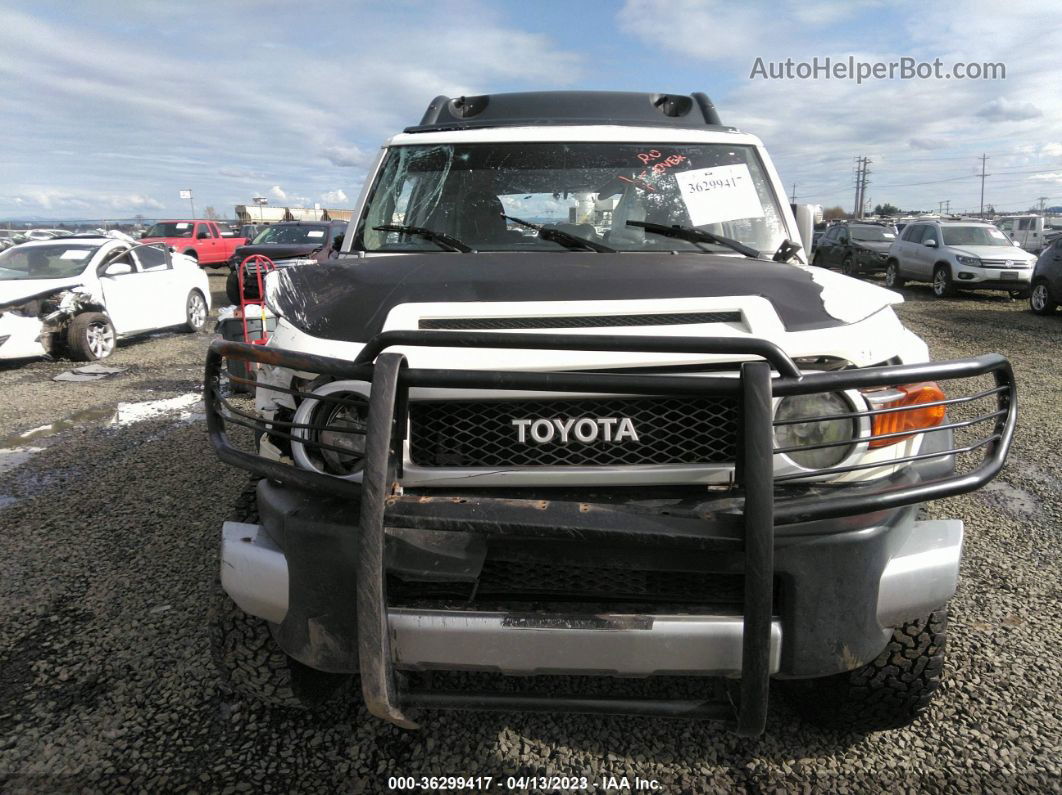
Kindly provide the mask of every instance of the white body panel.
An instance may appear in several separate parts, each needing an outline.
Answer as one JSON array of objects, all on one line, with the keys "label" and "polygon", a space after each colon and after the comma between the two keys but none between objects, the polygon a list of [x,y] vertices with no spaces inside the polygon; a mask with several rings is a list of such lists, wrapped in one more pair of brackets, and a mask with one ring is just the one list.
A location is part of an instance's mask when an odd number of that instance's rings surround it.
[{"label": "white body panel", "polygon": [[[44,292],[66,288],[75,289],[91,296],[92,302],[102,306],[119,335],[147,331],[180,325],[186,322],[186,301],[191,290],[198,290],[204,298],[209,311],[211,298],[208,276],[191,259],[179,254],[171,254],[171,267],[144,270],[138,261],[131,273],[110,276],[97,274],[99,267],[111,254],[134,247],[131,240],[107,238],[87,262],[79,275],[58,279],[0,280],[0,305],[12,303]],[[21,317],[8,311],[0,314],[0,337],[10,337],[0,347],[0,359],[13,359],[40,356],[48,353],[39,341],[44,325],[37,317]],[[49,240],[22,244],[20,250],[51,245],[62,241]]]}]

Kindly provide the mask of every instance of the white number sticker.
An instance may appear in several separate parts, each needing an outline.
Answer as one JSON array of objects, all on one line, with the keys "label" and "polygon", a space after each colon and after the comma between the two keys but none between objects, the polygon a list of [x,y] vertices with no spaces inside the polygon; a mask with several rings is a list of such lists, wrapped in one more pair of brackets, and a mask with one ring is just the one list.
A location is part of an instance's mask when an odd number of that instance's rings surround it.
[{"label": "white number sticker", "polygon": [[324,238],[324,230],[307,230],[307,238]]},{"label": "white number sticker", "polygon": [[764,216],[764,211],[748,168],[744,163],[681,172],[675,175],[683,200],[686,205],[692,225],[697,226],[746,218],[759,218]]},{"label": "white number sticker", "polygon": [[68,249],[61,254],[60,258],[66,260],[82,260],[88,257],[91,252],[85,249]]},{"label": "white number sticker", "polygon": [[989,227],[988,230],[989,235],[997,239],[1006,239],[1002,231],[998,229],[993,227]]},{"label": "white number sticker", "polygon": [[182,222],[176,224],[176,229],[186,229],[191,225],[188,223]]}]

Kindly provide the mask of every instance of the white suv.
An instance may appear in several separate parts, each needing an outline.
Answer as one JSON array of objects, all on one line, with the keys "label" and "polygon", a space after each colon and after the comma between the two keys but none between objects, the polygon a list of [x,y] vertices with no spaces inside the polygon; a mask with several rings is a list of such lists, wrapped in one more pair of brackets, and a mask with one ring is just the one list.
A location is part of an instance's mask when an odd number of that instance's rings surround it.
[{"label": "white suv", "polygon": [[890,248],[884,283],[891,288],[900,288],[908,281],[930,281],[936,297],[951,297],[960,289],[984,289],[1007,290],[1017,297],[1027,296],[1036,258],[1021,249],[999,229],[987,222],[960,220],[951,221],[933,220],[912,223],[905,227],[900,237]]}]

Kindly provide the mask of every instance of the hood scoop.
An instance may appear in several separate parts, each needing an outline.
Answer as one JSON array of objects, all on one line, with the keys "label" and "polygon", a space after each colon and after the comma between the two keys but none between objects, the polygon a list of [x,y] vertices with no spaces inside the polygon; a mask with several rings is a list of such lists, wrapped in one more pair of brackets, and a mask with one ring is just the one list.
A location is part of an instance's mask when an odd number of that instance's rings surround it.
[{"label": "hood scoop", "polygon": [[701,312],[607,315],[504,317],[463,317],[423,318],[419,320],[418,328],[424,330],[489,330],[494,331],[513,330],[625,327],[691,325],[718,323],[742,323],[742,314],[737,311]]}]

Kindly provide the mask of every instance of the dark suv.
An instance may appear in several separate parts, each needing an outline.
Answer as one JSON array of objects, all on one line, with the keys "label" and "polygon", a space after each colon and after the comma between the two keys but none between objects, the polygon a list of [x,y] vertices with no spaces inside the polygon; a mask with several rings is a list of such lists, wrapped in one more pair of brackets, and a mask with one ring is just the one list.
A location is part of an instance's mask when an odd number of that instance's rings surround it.
[{"label": "dark suv", "polygon": [[1036,263],[1032,278],[1032,287],[1029,299],[1031,309],[1035,314],[1046,315],[1053,314],[1062,302],[1062,238],[1056,240],[1041,253]]},{"label": "dark suv", "polygon": [[322,262],[331,258],[340,250],[347,227],[347,221],[325,221],[321,222],[286,222],[267,226],[250,242],[237,248],[229,263],[231,271],[226,284],[227,297],[234,305],[239,303],[238,267],[248,256],[261,255],[269,258],[279,267]]},{"label": "dark suv", "polygon": [[862,223],[840,224],[829,227],[818,242],[812,264],[824,268],[839,267],[845,275],[854,276],[867,272],[884,272],[886,265],[889,248],[896,238],[896,231],[891,225],[863,222]]}]

